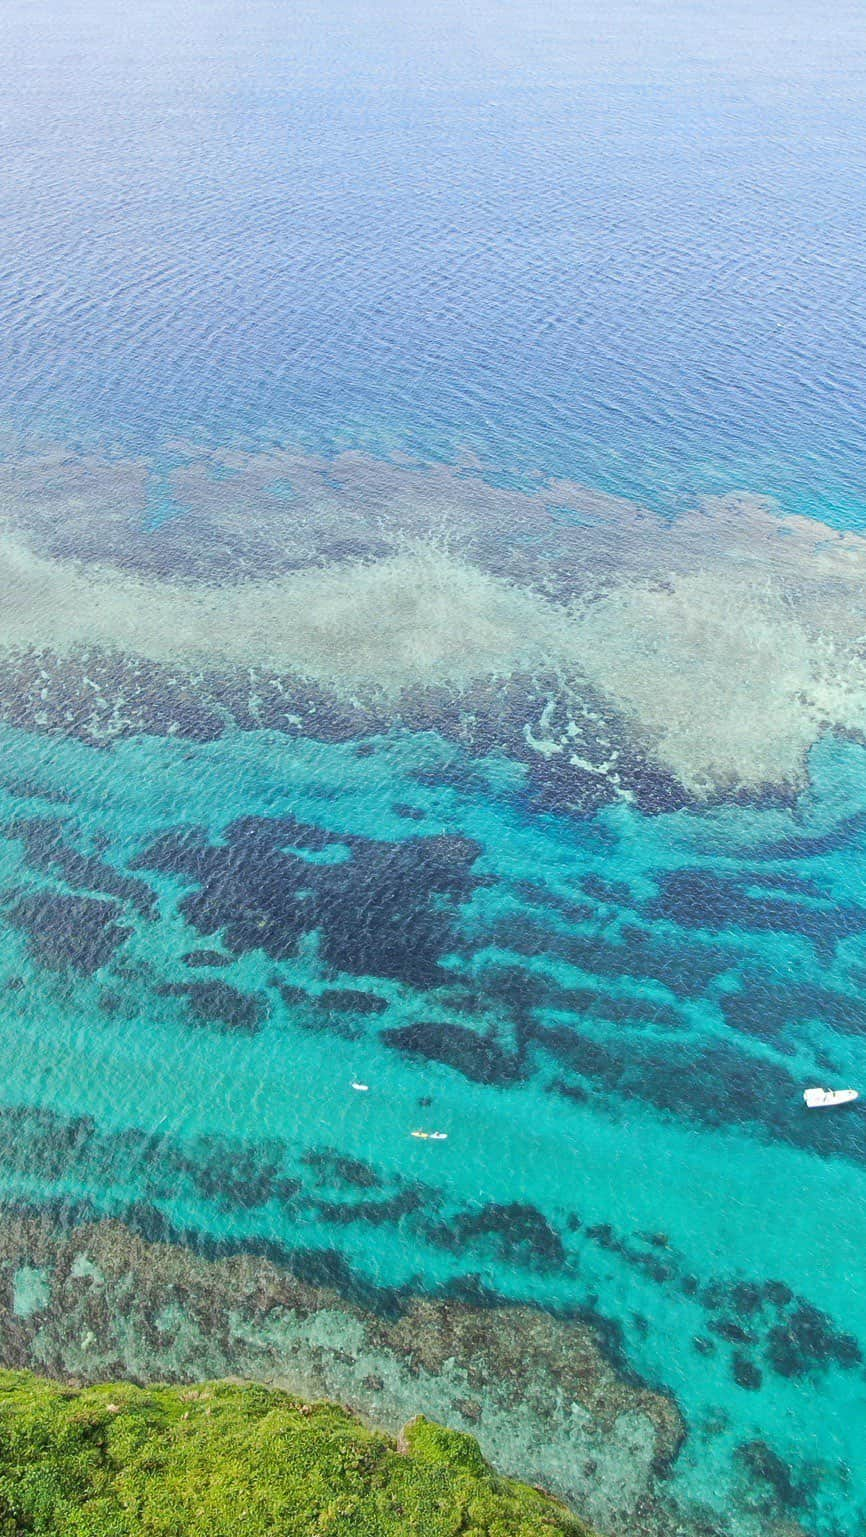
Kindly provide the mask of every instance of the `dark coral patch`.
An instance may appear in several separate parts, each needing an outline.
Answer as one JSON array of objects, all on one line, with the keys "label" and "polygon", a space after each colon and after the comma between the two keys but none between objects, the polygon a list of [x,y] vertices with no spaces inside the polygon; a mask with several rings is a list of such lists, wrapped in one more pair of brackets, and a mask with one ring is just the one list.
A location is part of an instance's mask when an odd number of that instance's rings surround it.
[{"label": "dark coral patch", "polygon": [[756,1343],[756,1335],[744,1327],[734,1319],[726,1318],[721,1318],[710,1323],[710,1328],[722,1338],[729,1342],[743,1345]]},{"label": "dark coral patch", "polygon": [[513,1020],[519,1022],[528,1017],[534,1009],[547,1005],[559,995],[559,991],[549,979],[538,972],[520,966],[498,964],[485,967],[475,988],[453,989],[450,995],[453,1006],[471,1014],[493,1001],[506,1010]]},{"label": "dark coral patch", "polygon": [[312,1005],[313,997],[305,987],[280,981],[279,976],[271,976],[271,985],[277,988],[284,1002],[290,1007]]},{"label": "dark coral patch", "polygon": [[307,1151],[302,1160],[315,1174],[320,1185],[335,1187],[347,1186],[362,1189],[371,1189],[379,1187],[381,1183],[379,1176],[373,1167],[364,1161],[344,1155],[332,1148],[314,1148]]},{"label": "dark coral patch", "polygon": [[660,1285],[668,1285],[676,1276],[676,1264],[670,1256],[663,1258],[658,1254],[630,1244],[614,1230],[610,1223],[593,1224],[586,1229],[586,1236],[604,1250],[618,1255],[634,1269],[641,1272]]},{"label": "dark coral patch", "polygon": [[809,1303],[800,1302],[786,1317],[769,1331],[767,1353],[770,1364],[778,1374],[788,1377],[803,1376],[815,1367],[825,1367],[834,1364],[843,1367],[851,1367],[862,1363],[862,1353],[856,1340],[851,1334],[837,1330],[826,1313]]},{"label": "dark coral patch", "polygon": [[265,1006],[260,998],[245,993],[221,980],[209,980],[202,982],[163,984],[155,990],[162,996],[181,997],[188,1001],[191,1016],[197,1022],[252,1033],[258,1029],[265,1015]]},{"label": "dark coral patch", "polygon": [[85,1171],[96,1147],[98,1133],[95,1121],[89,1116],[66,1117],[46,1107],[3,1105],[0,1109],[0,1145],[4,1170],[24,1173],[29,1177],[49,1182]]},{"label": "dark coral patch", "polygon": [[126,1204],[122,1210],[122,1222],[148,1243],[180,1246],[186,1244],[194,1248],[195,1241],[194,1234],[188,1230],[179,1228],[154,1203],[144,1200],[134,1200]]},{"label": "dark coral patch", "polygon": [[738,1282],[731,1288],[731,1298],[740,1314],[751,1316],[760,1310],[764,1301],[766,1294],[765,1288],[759,1283],[753,1282]]},{"label": "dark coral patch", "polygon": [[8,779],[4,781],[5,788],[13,796],[23,799],[39,799],[51,804],[68,805],[72,803],[74,798],[70,791],[42,784],[35,780],[26,777]]},{"label": "dark coral patch", "polygon": [[684,1022],[674,1007],[657,999],[641,998],[594,988],[561,989],[551,1000],[551,1006],[559,1010],[565,1010],[588,1018],[603,1019],[618,1025],[643,1027],[649,1024],[670,1029],[680,1029]]},{"label": "dark coral patch", "polygon": [[[225,710],[203,694],[199,684],[181,670],[115,651],[86,650],[59,656],[54,651],[30,648],[6,655],[0,686],[0,715],[4,720],[30,730],[48,731],[92,743],[101,748],[118,737],[143,732],[206,742],[220,737],[226,729]],[[81,558],[78,549],[72,558]]]},{"label": "dark coral patch", "polygon": [[185,876],[193,880],[205,877],[208,867],[208,857],[212,851],[206,829],[195,825],[185,825],[160,833],[144,854],[133,861],[132,867],[150,869],[164,874]]},{"label": "dark coral patch", "polygon": [[406,1294],[398,1289],[378,1287],[352,1268],[342,1253],[333,1249],[307,1249],[299,1248],[282,1255],[282,1261],[300,1281],[314,1287],[330,1289],[362,1309],[381,1318],[399,1318],[405,1306]]},{"label": "dark coral patch", "polygon": [[572,1084],[560,1079],[554,1079],[547,1087],[547,1092],[555,1093],[578,1104],[585,1104],[590,1102],[590,1092],[578,1084]]},{"label": "dark coral patch", "polygon": [[[653,979],[668,987],[677,997],[692,997],[702,994],[707,986],[719,973],[727,970],[731,963],[730,953],[720,946],[708,943],[683,945],[681,941],[666,941],[657,934],[633,924],[623,925],[621,932],[622,944],[604,944],[598,967],[586,966],[591,971],[596,969],[618,979],[622,975],[643,979]],[[594,941],[585,941],[584,952],[587,962],[591,961],[595,949]]]},{"label": "dark coral patch", "polygon": [[751,1391],[758,1391],[762,1384],[762,1374],[759,1368],[741,1352],[734,1352],[731,1368],[734,1380],[741,1387]]},{"label": "dark coral patch", "polygon": [[742,857],[754,862],[761,860],[768,862],[811,859],[825,856],[847,848],[858,841],[866,826],[866,811],[861,811],[839,821],[830,831],[814,835],[793,833],[790,837],[754,847],[750,846],[734,851],[735,857]]},{"label": "dark coral patch", "polygon": [[448,1223],[431,1228],[430,1235],[440,1246],[459,1252],[471,1244],[486,1240],[491,1242],[499,1258],[509,1263],[544,1269],[559,1268],[566,1262],[566,1252],[561,1238],[540,1211],[530,1204],[515,1202],[506,1204],[490,1203],[475,1212],[460,1212]]},{"label": "dark coral patch", "polygon": [[[688,945],[663,939],[658,934],[632,923],[622,925],[620,941],[597,933],[589,934],[556,929],[527,917],[503,922],[497,936],[502,945],[523,955],[561,959],[593,976],[611,980],[620,985],[624,977],[659,981],[678,997],[691,997],[702,994],[711,980],[732,965],[732,955],[719,946],[706,942],[695,942]],[[595,909],[587,909],[587,915],[595,919]]]},{"label": "dark coral patch", "polygon": [[821,900],[826,894],[818,881],[811,877],[800,875],[790,871],[774,871],[763,869],[753,870],[743,869],[738,878],[745,886],[771,892],[778,890],[793,895],[800,895]]},{"label": "dark coral patch", "polygon": [[632,892],[626,883],[615,880],[611,881],[601,876],[591,873],[583,878],[581,884],[585,892],[599,902],[621,906],[628,906],[633,903]]},{"label": "dark coral patch", "polygon": [[[570,1026],[545,1026],[534,1023],[527,1027],[527,1036],[552,1055],[557,1061],[582,1077],[601,1081],[604,1085],[622,1090],[626,1085],[625,1077],[631,1057],[623,1048],[617,1049],[594,1039]],[[642,1087],[640,1078],[634,1084],[635,1093]]]},{"label": "dark coral patch", "polygon": [[751,1476],[768,1487],[775,1501],[786,1510],[794,1510],[802,1507],[806,1502],[806,1493],[800,1481],[796,1479],[790,1466],[762,1440],[755,1440],[738,1447],[738,1455]]},{"label": "dark coral patch", "polygon": [[216,967],[221,967],[231,963],[231,958],[218,951],[211,949],[204,949],[185,953],[181,958],[184,964],[191,968]]},{"label": "dark coral patch", "polygon": [[322,995],[316,995],[299,986],[282,982],[275,976],[272,980],[283,1000],[292,1011],[293,1022],[314,1033],[329,1033],[347,1040],[358,1040],[363,1032],[358,1022],[353,1022],[349,1010],[334,1006],[322,1007]]},{"label": "dark coral patch", "polygon": [[316,1204],[316,1212],[321,1219],[332,1224],[345,1225],[360,1223],[376,1226],[399,1223],[403,1218],[417,1211],[423,1204],[422,1198],[416,1190],[408,1189],[382,1201],[322,1202]]},{"label": "dark coral patch", "polygon": [[156,898],[149,886],[140,879],[126,874],[96,855],[81,853],[68,840],[68,827],[62,818],[21,818],[4,825],[0,830],[3,836],[20,840],[25,846],[27,863],[31,868],[59,877],[68,885],[78,890],[99,892],[129,903],[145,917],[155,916]]},{"label": "dark coral patch", "polygon": [[377,995],[355,989],[330,989],[321,993],[317,1000],[321,1006],[340,1012],[351,1012],[368,1015],[379,1015],[388,1009],[388,1000]]},{"label": "dark coral patch", "polygon": [[342,973],[391,977],[414,986],[429,986],[442,979],[440,961],[453,945],[452,907],[468,898],[479,881],[471,870],[481,848],[470,840],[442,835],[390,843],[351,835],[341,838],[288,817],[272,818],[243,817],[228,828],[224,845],[212,846],[199,828],[180,828],[162,834],[136,864],[176,874],[198,885],[180,903],[185,918],[203,934],[223,933],[225,945],[235,954],[260,948],[274,960],[293,958],[303,935],[318,930],[324,964]]},{"label": "dark coral patch", "polygon": [[720,1004],[727,1023],[734,1029],[757,1038],[781,1042],[791,1025],[816,1020],[841,1033],[866,1034],[866,1012],[860,999],[851,997],[828,988],[784,979],[775,971],[751,968],[742,975],[740,989],[721,996]]},{"label": "dark coral patch", "polygon": [[420,1022],[415,1024],[383,1030],[380,1036],[386,1044],[408,1055],[442,1063],[457,1070],[469,1079],[491,1085],[502,1085],[516,1081],[523,1076],[523,1069],[516,1055],[505,1050],[490,1035],[480,1035],[470,1028],[452,1023]]},{"label": "dark coral patch", "polygon": [[115,921],[121,910],[116,902],[42,891],[23,895],[6,914],[10,922],[26,934],[28,950],[38,964],[53,970],[69,969],[90,975],[107,963],[118,948],[133,931]]},{"label": "dark coral patch", "polygon": [[781,1376],[799,1378],[825,1370],[831,1366],[847,1369],[860,1368],[863,1359],[861,1348],[853,1335],[838,1329],[829,1315],[805,1299],[796,1296],[784,1282],[737,1281],[732,1285],[713,1280],[701,1289],[698,1300],[711,1316],[708,1326],[716,1335],[739,1347],[750,1346],[766,1366]]},{"label": "dark coral patch", "polygon": [[395,844],[349,839],[353,859],[340,866],[317,867],[328,872],[319,889],[323,956],[330,965],[346,973],[379,975],[393,978],[415,987],[430,987],[443,979],[439,961],[453,945],[452,919],[447,906],[468,899],[479,882],[471,870],[482,849],[470,840],[442,835],[426,838],[414,838]]},{"label": "dark coral patch", "polygon": [[651,916],[675,923],[682,927],[714,931],[781,932],[800,937],[811,943],[819,956],[829,960],[839,939],[866,931],[866,910],[853,904],[828,903],[825,907],[775,896],[766,891],[755,896],[755,888],[747,889],[748,878],[723,875],[704,869],[683,869],[667,873],[662,880],[659,898],[650,906]]},{"label": "dark coral patch", "polygon": [[[523,1039],[549,1052],[560,1066],[619,1094],[645,1101],[658,1109],[714,1126],[752,1124],[774,1138],[830,1156],[844,1156],[859,1162],[866,1162],[866,1151],[856,1118],[842,1115],[820,1118],[803,1111],[801,1081],[776,1062],[762,1059],[759,1071],[751,1058],[724,1040],[710,1045],[684,1043],[679,1053],[677,1070],[672,1073],[669,1049],[650,1040],[637,1041],[632,1033],[626,1041],[613,1034],[599,1040],[574,1026],[552,1026],[531,1020],[524,1024]],[[555,1081],[559,1093],[567,1089],[568,1079]],[[700,1084],[700,1093],[691,1093],[693,1085]]]},{"label": "dark coral patch", "polygon": [[254,1209],[274,1201],[284,1202],[294,1197],[300,1189],[300,1182],[286,1179],[281,1172],[282,1148],[278,1145],[250,1146],[217,1139],[201,1139],[172,1159],[177,1167],[190,1176],[199,1193],[225,1211]]}]

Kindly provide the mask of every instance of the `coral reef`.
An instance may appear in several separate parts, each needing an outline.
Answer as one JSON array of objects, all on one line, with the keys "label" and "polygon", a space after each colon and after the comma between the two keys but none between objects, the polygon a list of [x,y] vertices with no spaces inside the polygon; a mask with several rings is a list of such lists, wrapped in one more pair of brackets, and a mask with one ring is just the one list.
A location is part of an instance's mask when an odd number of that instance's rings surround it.
[{"label": "coral reef", "polygon": [[563,481],[511,492],[487,484],[477,467],[421,467],[342,455],[330,463],[278,454],[194,456],[172,474],[172,497],[185,513],[154,530],[142,518],[142,466],[49,458],[50,475],[38,454],[0,465],[6,524],[0,534],[0,576],[16,598],[0,615],[0,716],[38,729],[70,732],[102,744],[142,728],[209,740],[233,724],[345,740],[394,725],[436,730],[480,754],[498,747],[526,764],[545,799],[579,811],[621,798],[655,811],[721,797],[791,797],[804,785],[808,749],[827,729],[862,737],[866,728],[863,591],[866,539],[778,513],[766,499],[741,495],[707,501],[671,520]]}]

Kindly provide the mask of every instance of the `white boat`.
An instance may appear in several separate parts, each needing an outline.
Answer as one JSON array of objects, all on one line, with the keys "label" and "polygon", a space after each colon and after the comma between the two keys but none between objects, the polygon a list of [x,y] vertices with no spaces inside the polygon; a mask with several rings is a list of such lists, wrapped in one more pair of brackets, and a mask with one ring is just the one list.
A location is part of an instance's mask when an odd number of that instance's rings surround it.
[{"label": "white boat", "polygon": [[810,1109],[836,1106],[853,1102],[859,1098],[858,1090],[850,1089],[832,1090],[820,1087],[805,1089],[803,1097],[806,1105]]},{"label": "white boat", "polygon": [[363,1092],[369,1092],[369,1085],[359,1081],[353,1081],[351,1085],[354,1091]]},{"label": "white boat", "polygon": [[414,1138],[424,1140],[431,1140],[438,1141],[447,1140],[448,1134],[440,1131],[431,1132],[422,1130],[414,1130],[409,1133]]}]

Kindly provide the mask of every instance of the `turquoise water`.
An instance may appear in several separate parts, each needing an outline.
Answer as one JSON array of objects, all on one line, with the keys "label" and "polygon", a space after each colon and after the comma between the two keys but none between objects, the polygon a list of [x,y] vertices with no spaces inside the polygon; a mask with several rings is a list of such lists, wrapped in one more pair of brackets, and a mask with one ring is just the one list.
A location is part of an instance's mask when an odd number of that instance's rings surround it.
[{"label": "turquoise water", "polygon": [[[124,944],[88,977],[33,963],[41,932],[3,931],[4,1195],[39,1204],[58,1197],[153,1226],[156,1211],[187,1241],[295,1250],[339,1250],[357,1286],[434,1288],[474,1273],[497,1295],[565,1309],[597,1304],[621,1324],[629,1362],[676,1394],[692,1431],[674,1479],[679,1491],[714,1498],[727,1487],[736,1445],[761,1437],[791,1464],[812,1514],[832,1523],[857,1506],[866,1311],[858,1282],[865,1176],[859,1119],[808,1117],[799,1100],[800,1083],[828,1075],[855,1082],[862,1071],[861,932],[836,941],[835,919],[862,895],[863,749],[825,746],[814,753],[812,793],[799,812],[728,810],[647,818],[620,807],[583,824],[527,812],[518,776],[503,762],[481,763],[476,784],[452,788],[453,751],[433,737],[379,739],[372,754],[256,733],[199,746],[138,737],[105,754],[79,744],[43,743],[7,727],[0,738],[2,780],[32,781],[28,798],[4,789],[4,885],[14,893],[67,889],[57,870],[35,874],[14,828],[60,824],[49,847],[74,848],[143,883],[123,904]],[[312,941],[285,961],[246,947],[213,972],[263,1009],[257,1025],[221,1026],[161,990],[205,975],[180,959],[220,939],[181,911],[194,880],[154,871],[153,839],[168,827],[200,827],[209,847],[224,848],[233,827],[290,817],[327,840],[312,868],[338,870],[381,840],[468,839],[479,886],[451,911],[438,974],[428,984],[328,965]],[[707,880],[734,880],[744,912],[783,876],[788,929],[691,916],[688,929],[652,912],[666,877],[698,872]],[[317,1192],[309,1154],[325,1146],[375,1167],[381,1188],[335,1204]],[[424,895],[407,880],[399,922],[422,933]],[[393,921],[386,891],[370,886],[372,943]],[[425,1021],[424,1049],[396,1049],[391,1034]],[[334,1011],[327,1000],[350,988],[362,1006]],[[446,1130],[447,1142],[412,1140],[412,1129]],[[737,1358],[757,1371],[747,1387],[733,1380]],[[500,1210],[500,1223],[472,1232],[471,1219]],[[286,1005],[279,986],[303,989],[309,998]],[[134,903],[151,892],[158,907],[142,917]],[[391,968],[412,971],[425,962],[415,952]],[[757,1304],[752,1292],[769,1284],[773,1301]],[[72,808],[50,800],[75,786]],[[466,1049],[489,1033],[488,1055]],[[84,887],[106,890],[93,870]]]},{"label": "turquoise water", "polygon": [[[208,1259],[255,1254],[384,1320],[430,1296],[508,1319],[504,1303],[591,1322],[620,1381],[674,1396],[688,1434],[658,1486],[683,1517],[696,1501],[734,1532],[866,1532],[865,1138],[863,1112],[806,1113],[805,1084],[866,1084],[866,757],[863,240],[866,34],[859,6],[722,5],[370,8],[356,0],[305,7],[143,4],[127,17],[77,0],[20,0],[2,18],[0,301],[0,1194],[7,1217],[40,1220],[43,1247],[5,1264],[4,1340],[11,1357],[56,1365],[41,1325],[58,1284],[50,1246],[85,1224],[116,1217],[133,1235]],[[97,1308],[73,1346],[89,1371],[109,1347]],[[187,1300],[178,1282],[163,1312],[177,1321]],[[521,1386],[533,1420],[533,1364]],[[629,1507],[609,1530],[633,1533]]]}]

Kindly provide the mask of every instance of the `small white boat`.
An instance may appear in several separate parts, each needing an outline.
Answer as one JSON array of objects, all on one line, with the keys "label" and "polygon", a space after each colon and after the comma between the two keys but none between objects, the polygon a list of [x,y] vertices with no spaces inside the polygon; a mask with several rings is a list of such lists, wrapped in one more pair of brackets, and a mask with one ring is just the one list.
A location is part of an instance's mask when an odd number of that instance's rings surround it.
[{"label": "small white boat", "polygon": [[448,1134],[440,1131],[432,1132],[421,1130],[414,1130],[409,1134],[414,1138],[424,1140],[432,1140],[436,1141],[447,1140]]},{"label": "small white boat", "polygon": [[811,1109],[838,1106],[856,1101],[859,1097],[858,1091],[853,1089],[832,1090],[820,1087],[814,1087],[805,1090],[803,1096],[806,1106]]},{"label": "small white boat", "polygon": [[369,1092],[369,1085],[358,1081],[353,1081],[351,1085],[354,1091],[363,1092]]}]

